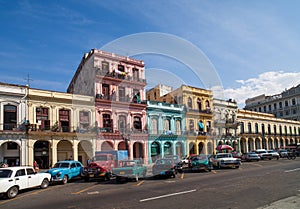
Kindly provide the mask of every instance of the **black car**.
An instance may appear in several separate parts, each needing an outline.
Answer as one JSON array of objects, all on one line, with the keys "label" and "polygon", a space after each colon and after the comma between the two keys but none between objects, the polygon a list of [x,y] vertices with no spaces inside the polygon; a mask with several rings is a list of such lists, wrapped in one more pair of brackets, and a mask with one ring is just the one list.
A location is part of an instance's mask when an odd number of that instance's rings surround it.
[{"label": "black car", "polygon": [[156,161],[152,168],[152,172],[154,177],[163,176],[167,177],[171,177],[175,178],[177,173],[176,168],[177,165],[175,161],[171,159],[167,158],[166,159],[164,158],[165,159],[160,159],[156,160]]}]

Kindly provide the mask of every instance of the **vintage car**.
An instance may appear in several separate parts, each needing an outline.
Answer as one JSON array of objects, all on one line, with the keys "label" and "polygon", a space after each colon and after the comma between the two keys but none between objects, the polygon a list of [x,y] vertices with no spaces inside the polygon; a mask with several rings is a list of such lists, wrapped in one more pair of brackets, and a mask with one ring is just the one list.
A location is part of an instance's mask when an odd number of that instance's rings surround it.
[{"label": "vintage car", "polygon": [[279,149],[278,151],[280,158],[286,158],[288,154],[288,151],[284,149]]},{"label": "vintage car", "polygon": [[47,171],[46,172],[51,174],[52,178],[51,177],[51,181],[56,182],[60,182],[64,184],[66,184],[69,180],[80,177],[81,179],[83,172],[83,167],[82,163],[78,161],[67,160],[65,161],[60,161],[55,164],[52,169],[50,169]]},{"label": "vintage car", "polygon": [[280,157],[279,153],[274,150],[267,150],[267,152],[272,154],[273,159],[277,159],[277,161]]},{"label": "vintage car", "polygon": [[257,153],[259,156],[261,161],[262,160],[269,159],[269,160],[273,159],[273,155],[270,153],[269,153],[264,149],[258,149],[253,152]]},{"label": "vintage car", "polygon": [[110,172],[106,169],[98,164],[94,162],[90,162],[88,166],[84,167],[83,172],[83,177],[85,181],[89,181],[91,179],[102,180],[109,181],[111,177],[111,172]]},{"label": "vintage car", "polygon": [[240,164],[241,164],[241,160],[238,158],[234,158],[231,153],[219,153],[210,158],[213,166],[219,168],[228,167],[235,168],[239,168]]},{"label": "vintage car", "polygon": [[172,159],[164,158],[162,159],[157,159],[155,163],[152,168],[152,173],[154,177],[164,176],[168,177],[172,177],[175,178],[177,173],[176,166],[177,168],[177,163]]},{"label": "vintage car", "polygon": [[36,173],[33,167],[27,166],[15,166],[17,167],[12,167],[0,168],[0,192],[1,194],[5,194],[8,198],[13,198],[17,196],[20,189],[21,190],[35,187],[39,187],[43,189],[48,187],[49,183],[51,179],[51,175],[48,173]]},{"label": "vintage car", "polygon": [[214,168],[213,167],[210,161],[210,160],[207,155],[201,154],[199,155],[198,155],[191,157],[191,160],[190,165],[192,170],[195,171],[202,171],[200,170],[206,171],[210,171]]},{"label": "vintage car", "polygon": [[131,179],[138,181],[138,179],[142,177],[143,179],[146,175],[147,171],[147,167],[145,166],[143,166],[142,162],[139,160],[124,160],[120,161],[120,166],[112,169],[112,175],[116,177],[116,181],[118,182],[124,179],[126,180]]},{"label": "vintage car", "polygon": [[248,152],[244,154],[243,153],[242,160],[245,161],[249,162],[252,161],[259,161],[260,159],[259,155],[257,153],[253,152]]}]

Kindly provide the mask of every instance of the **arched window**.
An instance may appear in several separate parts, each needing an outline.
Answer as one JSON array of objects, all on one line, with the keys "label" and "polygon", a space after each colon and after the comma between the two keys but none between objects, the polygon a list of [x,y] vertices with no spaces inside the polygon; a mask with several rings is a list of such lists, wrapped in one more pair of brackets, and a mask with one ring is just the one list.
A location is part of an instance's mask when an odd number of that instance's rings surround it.
[{"label": "arched window", "polygon": [[181,122],[182,121],[178,120],[176,122],[176,134],[179,135],[181,134]]},{"label": "arched window", "polygon": [[210,104],[208,100],[207,99],[205,103],[206,109],[210,109]]},{"label": "arched window", "polygon": [[192,133],[194,132],[194,121],[193,120],[189,120],[189,132]]},{"label": "arched window", "polygon": [[106,132],[111,132],[113,131],[112,127],[113,129],[112,125],[113,127],[113,122],[111,118],[111,115],[109,114],[103,114],[103,128],[104,128]]},{"label": "arched window", "polygon": [[170,125],[170,120],[169,119],[165,119],[164,122],[164,130],[167,131],[171,130]]},{"label": "arched window", "polygon": [[277,132],[276,125],[273,126],[273,131],[276,136]]},{"label": "arched window", "polygon": [[201,101],[198,97],[197,102],[197,106],[199,111],[203,110],[202,109],[201,104],[202,106]]},{"label": "arched window", "polygon": [[252,133],[252,129],[250,121],[248,124],[248,133]]},{"label": "arched window", "polygon": [[258,123],[255,123],[255,133],[258,134]]}]

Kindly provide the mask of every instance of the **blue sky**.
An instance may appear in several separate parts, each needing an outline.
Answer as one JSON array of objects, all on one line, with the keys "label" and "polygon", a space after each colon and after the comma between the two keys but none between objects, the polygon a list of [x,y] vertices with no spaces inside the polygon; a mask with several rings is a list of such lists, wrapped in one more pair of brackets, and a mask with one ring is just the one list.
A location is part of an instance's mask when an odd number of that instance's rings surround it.
[{"label": "blue sky", "polygon": [[[29,73],[31,80],[31,87],[65,92],[84,53],[88,52],[93,48],[100,49],[110,43],[121,38],[136,34],[151,32],[167,34],[183,39],[198,48],[209,61],[216,72],[224,90],[225,99],[230,98],[236,99],[242,108],[245,99],[262,94],[271,95],[280,93],[285,89],[300,84],[300,36],[300,14],[298,10],[300,2],[296,0],[239,0],[216,1],[190,0],[183,1],[165,0],[126,0],[117,0],[113,1],[103,0],[88,0],[84,1],[74,0],[14,1],[0,0],[0,24],[1,28],[0,39],[0,82],[20,84],[27,84],[25,79]],[[200,80],[190,73],[186,63],[160,54],[149,54],[145,53],[134,56],[145,61],[147,78],[150,88],[157,82],[164,82],[170,85],[183,83],[203,88],[213,88],[203,81],[206,72],[199,74]]]}]

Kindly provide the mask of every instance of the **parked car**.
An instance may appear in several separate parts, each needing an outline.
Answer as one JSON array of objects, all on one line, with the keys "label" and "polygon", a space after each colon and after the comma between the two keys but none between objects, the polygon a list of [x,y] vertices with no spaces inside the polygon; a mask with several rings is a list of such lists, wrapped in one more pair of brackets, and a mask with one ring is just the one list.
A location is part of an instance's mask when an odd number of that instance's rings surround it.
[{"label": "parked car", "polygon": [[81,179],[83,172],[83,166],[81,162],[77,161],[68,160],[66,161],[60,161],[55,164],[51,170],[50,168],[47,172],[51,174],[52,178],[50,179],[54,182],[60,182],[64,184],[66,184],[69,180],[80,177]]},{"label": "parked car", "polygon": [[27,166],[15,166],[17,167],[12,167],[0,168],[0,192],[1,194],[5,194],[8,198],[13,198],[17,196],[20,189],[21,190],[35,187],[39,187],[43,189],[48,187],[49,183],[51,179],[51,175],[48,173],[36,173],[33,167]]},{"label": "parked car", "polygon": [[242,153],[238,152],[231,152],[232,156],[235,158],[243,159],[242,158]]},{"label": "parked car", "polygon": [[264,149],[258,149],[253,152],[257,153],[259,156],[261,161],[262,160],[269,159],[269,160],[273,159],[273,155],[270,153],[269,153]]},{"label": "parked car", "polygon": [[288,154],[288,151],[284,149],[280,149],[279,148],[278,153],[281,159],[282,158],[286,158]]},{"label": "parked car", "polygon": [[164,158],[162,159],[157,159],[155,163],[152,168],[152,173],[154,177],[162,176],[171,177],[175,178],[177,173],[176,166],[177,166],[176,162],[172,159],[168,159]]},{"label": "parked car", "polygon": [[267,150],[267,152],[272,154],[273,159],[277,159],[277,161],[280,157],[278,153],[274,150]]},{"label": "parked car", "polygon": [[101,166],[97,163],[93,162],[90,162],[88,166],[84,167],[83,172],[83,177],[85,181],[89,181],[90,179],[103,180],[109,181],[111,177],[111,172],[106,169],[106,168]]},{"label": "parked car", "polygon": [[129,179],[133,179],[137,182],[140,177],[145,177],[147,172],[147,167],[145,166],[143,166],[142,162],[139,160],[123,160],[121,161],[120,162],[120,167],[114,168],[112,170],[113,175],[116,176],[116,180],[119,181],[120,181],[123,179],[127,180]]},{"label": "parked car", "polygon": [[244,161],[249,161],[247,162],[254,161],[259,161],[260,159],[259,155],[257,153],[253,152],[250,152],[243,154],[242,159]]},{"label": "parked car", "polygon": [[210,158],[213,166],[216,167],[221,168],[226,167],[239,168],[240,164],[241,164],[241,160],[238,158],[234,158],[231,153],[219,153]]},{"label": "parked car", "polygon": [[209,172],[213,169],[212,162],[211,164],[210,160],[207,155],[201,154],[199,155],[198,155],[191,157],[191,169],[195,171],[201,171],[199,170],[209,171]]},{"label": "parked car", "polygon": [[171,159],[177,164],[181,162],[181,160],[179,156],[177,155],[165,155],[164,158],[167,159]]}]

